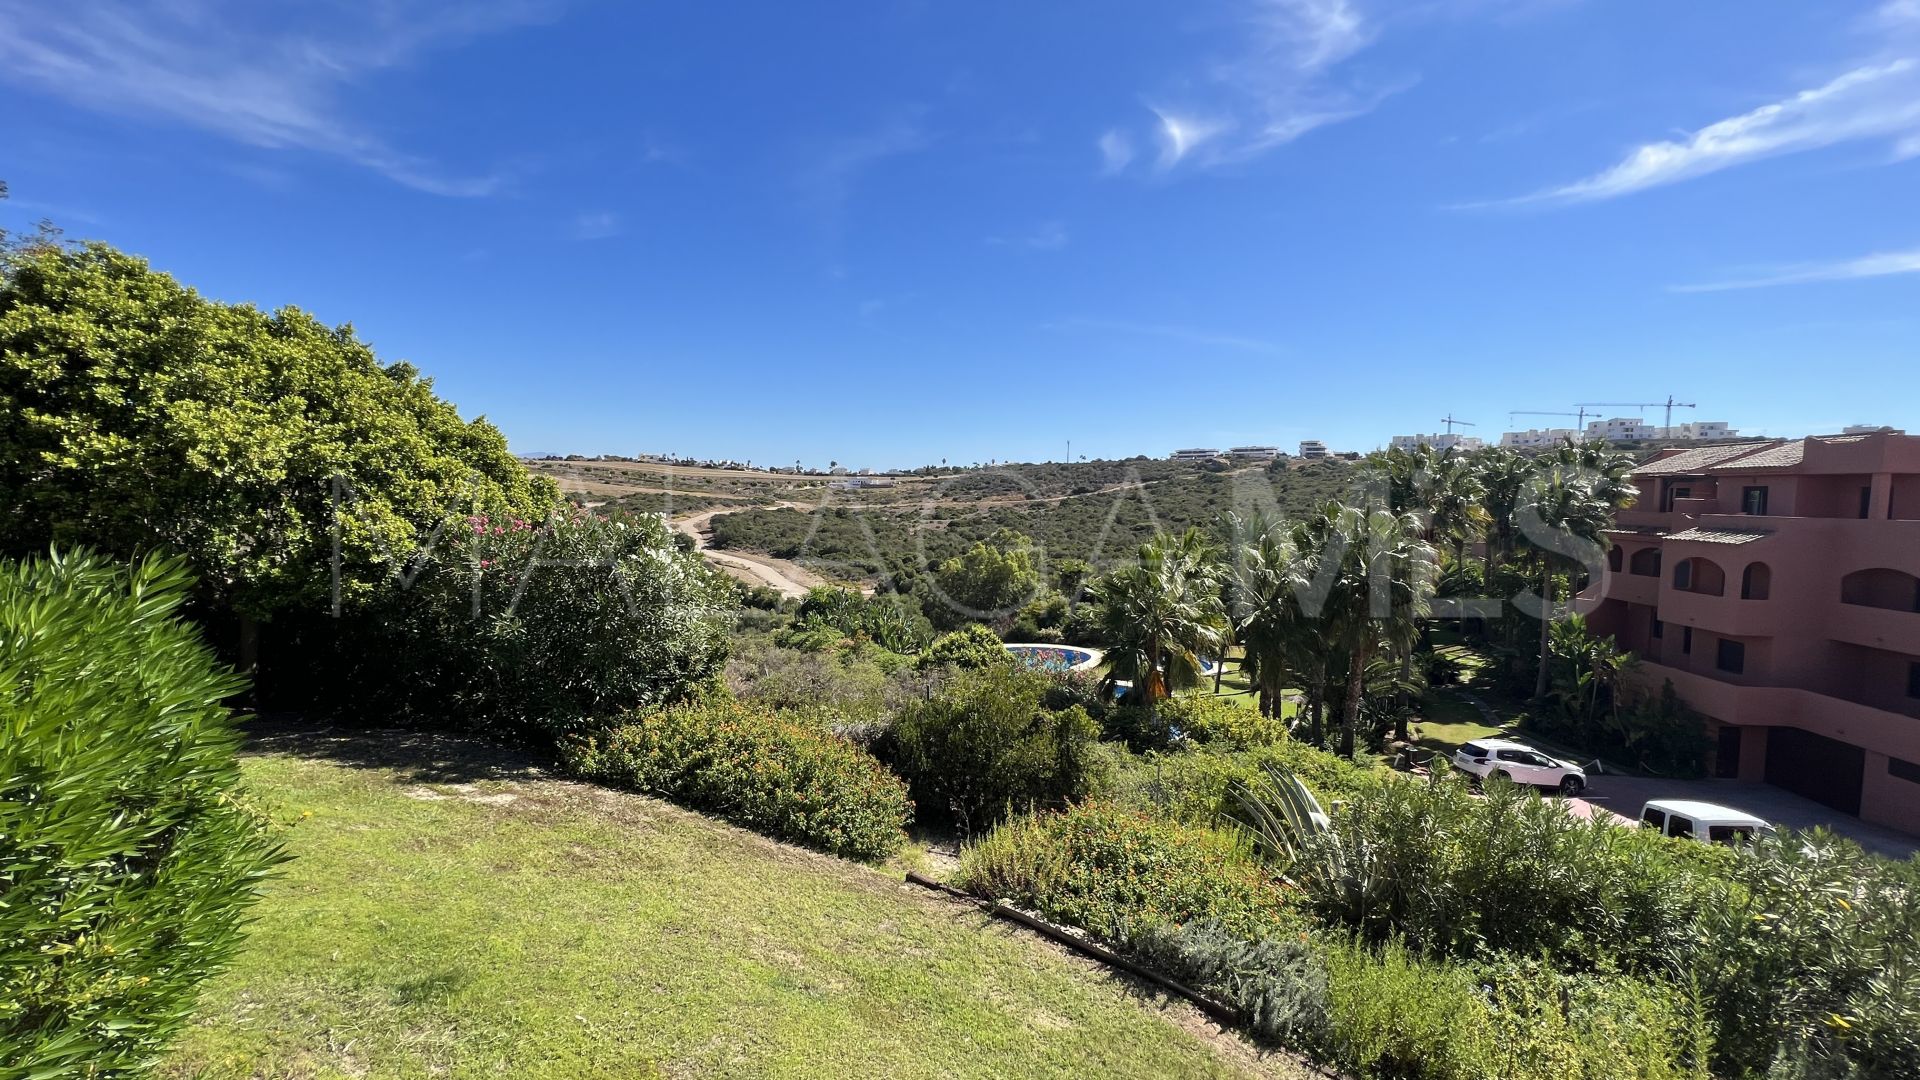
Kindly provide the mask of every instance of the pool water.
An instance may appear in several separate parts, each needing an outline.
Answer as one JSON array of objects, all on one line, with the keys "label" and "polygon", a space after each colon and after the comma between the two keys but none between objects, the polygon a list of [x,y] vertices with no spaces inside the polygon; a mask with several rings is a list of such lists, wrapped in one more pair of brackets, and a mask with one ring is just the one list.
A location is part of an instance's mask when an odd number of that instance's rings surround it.
[{"label": "pool water", "polygon": [[1097,665],[1101,655],[1098,651],[1079,647],[1041,644],[1005,644],[1004,648],[1030,668],[1054,672],[1089,669]]}]

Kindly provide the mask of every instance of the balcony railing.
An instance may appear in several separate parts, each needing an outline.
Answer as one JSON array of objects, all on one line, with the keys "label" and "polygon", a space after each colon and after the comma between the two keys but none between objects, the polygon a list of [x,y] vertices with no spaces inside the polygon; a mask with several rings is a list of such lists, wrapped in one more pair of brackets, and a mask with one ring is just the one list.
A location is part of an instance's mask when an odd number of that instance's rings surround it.
[{"label": "balcony railing", "polygon": [[1744,685],[1644,660],[1636,670],[1646,688],[1657,692],[1664,681],[1671,681],[1682,698],[1695,709],[1725,723],[1752,726],[1791,726],[1906,760],[1920,759],[1920,723],[1912,717],[1801,688]]}]

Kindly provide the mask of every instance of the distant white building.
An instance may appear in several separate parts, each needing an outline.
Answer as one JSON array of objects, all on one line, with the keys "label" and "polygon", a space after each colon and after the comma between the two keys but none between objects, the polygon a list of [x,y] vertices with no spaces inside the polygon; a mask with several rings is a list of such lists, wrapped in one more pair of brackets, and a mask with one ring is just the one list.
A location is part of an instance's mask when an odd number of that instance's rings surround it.
[{"label": "distant white building", "polygon": [[882,488],[890,488],[896,486],[896,481],[888,477],[864,476],[849,476],[829,481],[828,488],[836,490],[852,490]]},{"label": "distant white building", "polygon": [[1884,425],[1848,425],[1843,430],[1843,435],[1852,435],[1886,433],[1903,433],[1898,429]]},{"label": "distant white building", "polygon": [[1328,450],[1324,442],[1320,440],[1302,440],[1299,445],[1299,456],[1306,460],[1323,460],[1329,457]]},{"label": "distant white building", "polygon": [[1667,428],[1661,428],[1663,438],[1674,440],[1710,441],[1737,438],[1739,433],[1723,421],[1695,421]]},{"label": "distant white building", "polygon": [[1435,433],[1431,434],[1397,435],[1392,437],[1390,444],[1393,448],[1411,452],[1424,445],[1437,450],[1458,449],[1464,451],[1478,450],[1484,448],[1485,442],[1480,438],[1457,433]]},{"label": "distant white building", "polygon": [[1233,458],[1240,459],[1277,459],[1281,454],[1280,450],[1273,446],[1241,446],[1229,448],[1228,455]]},{"label": "distant white building", "polygon": [[1647,424],[1644,419],[1637,418],[1613,418],[1592,421],[1587,424],[1587,438],[1615,442],[1626,442],[1649,441],[1661,438],[1661,429]]},{"label": "distant white building", "polygon": [[1524,431],[1507,432],[1503,434],[1500,443],[1503,447],[1528,449],[1548,448],[1561,445],[1568,439],[1579,440],[1581,432],[1572,428],[1551,428],[1547,429],[1528,429]]},{"label": "distant white building", "polygon": [[1218,449],[1204,448],[1176,449],[1171,456],[1173,460],[1188,461],[1210,460],[1222,456]]}]

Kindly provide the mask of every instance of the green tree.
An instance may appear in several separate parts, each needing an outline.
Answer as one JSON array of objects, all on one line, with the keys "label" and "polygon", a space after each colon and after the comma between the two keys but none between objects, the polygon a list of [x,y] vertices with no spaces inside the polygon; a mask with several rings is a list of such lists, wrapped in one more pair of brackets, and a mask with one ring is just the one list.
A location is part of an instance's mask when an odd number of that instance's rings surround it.
[{"label": "green tree", "polygon": [[1026,537],[1002,528],[986,541],[978,542],[962,554],[940,563],[933,577],[944,605],[929,615],[942,625],[956,627],[970,621],[1010,622],[1015,613],[1041,590],[1044,581],[1035,566],[1032,542]]},{"label": "green tree", "polygon": [[1282,716],[1283,693],[1290,680],[1303,686],[1308,680],[1295,673],[1311,666],[1305,659],[1317,643],[1317,627],[1301,612],[1300,597],[1311,588],[1306,576],[1307,564],[1294,545],[1292,531],[1283,524],[1260,518],[1248,519],[1229,517],[1229,530],[1235,541],[1228,596],[1233,632],[1244,652],[1243,665],[1256,691],[1260,714],[1274,718]]},{"label": "green tree", "polygon": [[127,570],[93,556],[56,555],[24,562],[0,561],[0,988],[0,1074],[9,1077],[99,1077],[139,1075],[189,1017],[199,986],[233,955],[262,881],[281,855],[242,791],[235,751],[240,739],[225,701],[244,685],[179,616],[192,584],[180,561],[148,557]]},{"label": "green tree", "polygon": [[384,364],[346,327],[329,327],[295,307],[272,312],[210,301],[139,259],[98,243],[79,247],[28,245],[0,255],[0,525],[0,551],[16,554],[80,542],[124,557],[158,549],[182,554],[198,578],[201,602],[238,620],[243,666],[250,666],[257,623],[291,610],[324,611],[334,594],[333,553],[338,543],[341,601],[354,605],[392,582],[449,522],[477,511],[539,520],[558,500],[551,481],[530,477],[492,424],[462,419],[409,364]]},{"label": "green tree", "polygon": [[1137,563],[1112,570],[1093,585],[1092,598],[1108,664],[1107,684],[1129,679],[1140,703],[1151,712],[1158,701],[1174,692],[1200,685],[1203,680],[1202,658],[1222,656],[1229,627],[1220,594],[1218,570],[1210,545],[1199,531],[1190,529],[1182,535],[1160,534],[1139,549]]},{"label": "green tree", "polygon": [[1543,702],[1548,694],[1550,667],[1550,628],[1558,613],[1560,581],[1566,577],[1569,593],[1575,589],[1573,578],[1583,570],[1595,574],[1604,569],[1603,557],[1608,543],[1605,532],[1613,524],[1614,498],[1626,498],[1602,472],[1590,471],[1572,454],[1545,457],[1523,488],[1513,514],[1517,536],[1534,565],[1539,591],[1539,638],[1534,700]]}]

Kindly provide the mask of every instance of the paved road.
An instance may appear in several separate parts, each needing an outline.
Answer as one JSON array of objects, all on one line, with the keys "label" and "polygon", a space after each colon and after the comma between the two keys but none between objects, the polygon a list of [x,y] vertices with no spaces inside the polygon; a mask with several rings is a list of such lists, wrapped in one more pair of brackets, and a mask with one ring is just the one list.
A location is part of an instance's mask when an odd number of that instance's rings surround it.
[{"label": "paved road", "polygon": [[1771,785],[1727,780],[1674,780],[1606,774],[1589,776],[1589,787],[1582,799],[1572,800],[1577,813],[1611,812],[1636,822],[1642,805],[1651,798],[1677,798],[1701,800],[1737,808],[1773,823],[1798,829],[1824,826],[1861,844],[1864,848],[1895,858],[1905,858],[1920,849],[1920,838],[1868,823]]}]

